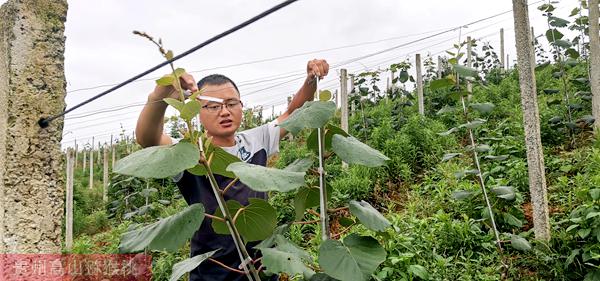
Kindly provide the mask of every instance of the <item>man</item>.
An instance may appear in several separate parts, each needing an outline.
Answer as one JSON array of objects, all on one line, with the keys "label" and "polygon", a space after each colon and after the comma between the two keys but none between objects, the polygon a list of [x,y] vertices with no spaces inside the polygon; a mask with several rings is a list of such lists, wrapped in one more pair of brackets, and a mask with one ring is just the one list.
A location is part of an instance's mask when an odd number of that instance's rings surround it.
[{"label": "man", "polygon": [[[221,99],[223,103],[201,100],[200,121],[213,143],[246,162],[266,166],[268,156],[279,152],[279,140],[288,132],[276,125],[287,119],[293,111],[302,106],[306,101],[313,100],[316,87],[316,78],[322,78],[328,74],[329,66],[325,60],[315,60],[307,62],[307,76],[303,84],[290,103],[287,110],[273,122],[245,131],[237,132],[243,115],[241,97],[237,87],[233,81],[222,75],[216,74],[205,77],[196,84],[193,77],[188,74],[182,75],[180,81],[184,89],[192,91],[201,90],[201,95]],[[167,97],[178,98],[180,94],[171,86],[156,86],[148,98],[148,102],[140,114],[136,129],[137,142],[144,147],[173,144],[173,140],[163,132],[163,121],[167,104],[161,100]],[[231,268],[237,269],[240,263],[238,254],[233,241],[229,235],[219,235],[214,233],[211,226],[211,219],[205,218],[200,228],[194,235],[191,242],[191,257],[220,248],[212,258]],[[182,195],[188,204],[203,203],[207,213],[214,213],[218,206],[206,176],[196,176],[185,171],[174,178]],[[211,262],[204,262],[190,273],[190,281],[204,280],[246,280],[246,276]],[[267,193],[253,191],[242,183],[238,182],[224,194],[225,200],[236,200],[247,206],[249,197],[267,199]],[[222,190],[230,183],[231,179],[216,175],[217,180]],[[250,243],[247,247],[251,256],[256,254],[252,247],[257,243]]]}]

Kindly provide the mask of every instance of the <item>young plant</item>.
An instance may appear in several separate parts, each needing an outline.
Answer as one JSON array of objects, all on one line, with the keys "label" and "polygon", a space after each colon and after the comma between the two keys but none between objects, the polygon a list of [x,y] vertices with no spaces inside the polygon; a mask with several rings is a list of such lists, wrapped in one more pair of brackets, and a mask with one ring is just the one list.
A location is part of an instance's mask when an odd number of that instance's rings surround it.
[{"label": "young plant", "polygon": [[[304,178],[307,170],[312,166],[312,160],[300,159],[282,170],[245,163],[211,143],[210,139],[192,125],[192,119],[197,116],[200,109],[199,99],[205,98],[198,92],[192,93],[187,102],[178,78],[186,71],[172,67],[172,73],[157,80],[158,85],[172,85],[180,92],[179,99],[165,98],[165,102],[176,109],[187,126],[183,140],[174,145],[149,147],[138,151],[120,160],[115,167],[115,173],[145,178],[163,178],[173,176],[186,170],[192,174],[208,177],[219,207],[214,214],[206,214],[201,203],[191,205],[179,213],[149,225],[126,232],[121,238],[120,252],[133,252],[155,250],[176,251],[197,231],[205,216],[212,218],[212,229],[219,234],[230,234],[238,250],[244,271],[229,268],[210,257],[216,252],[210,252],[182,261],[174,266],[171,280],[175,280],[208,259],[216,264],[246,275],[249,280],[260,280],[259,272],[272,273],[302,274],[306,280],[326,280],[329,276],[342,280],[357,281],[368,280],[379,264],[385,260],[386,252],[374,237],[351,234],[341,241],[330,239],[327,217],[327,187],[325,180],[324,161],[329,149],[347,163],[374,167],[384,165],[388,158],[334,126],[326,123],[334,116],[335,104],[329,100],[332,93],[322,92],[319,100],[306,103],[279,125],[294,134],[306,128],[316,129],[319,160],[320,187],[307,186]],[[296,206],[302,206],[302,213],[317,201],[320,207],[323,241],[319,250],[318,266],[305,251],[284,237],[285,225],[277,227],[276,211],[267,201],[250,197],[248,205],[244,206],[233,200],[225,202],[223,195],[236,181],[240,181],[256,192],[297,192],[298,196],[306,194]],[[382,215],[366,202],[350,201],[348,208],[366,227],[375,231],[382,231],[391,225]],[[263,240],[256,248],[262,252],[262,264],[258,269],[253,266],[258,261],[251,258],[246,250],[246,243]],[[145,33],[137,33],[156,44],[166,60],[173,56],[171,51],[165,52],[160,41],[156,41]],[[234,179],[221,191],[215,178],[215,174]]]},{"label": "young plant", "polygon": [[[457,172],[455,176],[460,179],[470,176],[474,176],[480,188],[485,202],[486,210],[482,215],[490,220],[490,227],[494,234],[498,251],[502,253],[502,243],[496,222],[496,211],[493,207],[488,192],[493,193],[502,200],[511,201],[515,200],[515,190],[509,186],[497,186],[488,190],[487,183],[488,172],[482,171],[482,161],[505,161],[509,155],[495,155],[489,154],[492,150],[490,144],[480,143],[476,137],[475,130],[488,121],[480,118],[473,118],[472,115],[477,114],[481,116],[489,115],[495,107],[492,103],[471,103],[467,97],[473,93],[467,91],[466,82],[475,82],[480,78],[478,70],[457,64],[463,54],[460,50],[463,44],[457,46],[456,56],[448,61],[453,65],[454,72],[445,78],[433,81],[430,86],[431,90],[449,89],[448,96],[458,100],[458,106],[448,106],[439,111],[438,114],[456,113],[460,114],[464,123],[439,135],[448,135],[464,129],[466,130],[468,144],[467,151],[470,155],[475,169],[469,169]],[[528,242],[519,236],[510,234],[512,247],[522,250],[526,250],[530,247]],[[477,192],[460,190],[453,193],[453,197],[458,200],[470,198]],[[517,224],[518,219],[508,213],[503,215],[503,219],[507,220],[509,224]],[[464,154],[463,153],[447,153],[441,161],[448,161]]]}]

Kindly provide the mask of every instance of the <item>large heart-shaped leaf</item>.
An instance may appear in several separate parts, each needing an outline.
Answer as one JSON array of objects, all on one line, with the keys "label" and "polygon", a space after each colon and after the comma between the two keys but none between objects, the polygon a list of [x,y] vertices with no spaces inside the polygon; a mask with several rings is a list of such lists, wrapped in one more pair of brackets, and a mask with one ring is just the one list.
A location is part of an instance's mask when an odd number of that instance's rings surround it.
[{"label": "large heart-shaped leaf", "polygon": [[276,238],[280,235],[282,235],[288,232],[290,225],[288,224],[283,224],[278,226],[274,229],[274,230],[271,236],[263,240],[257,245],[252,248],[257,249],[259,249],[270,248],[276,245]]},{"label": "large heart-shaped leaf", "polygon": [[304,264],[305,261],[310,262],[311,256],[305,251],[291,242],[281,235],[277,235],[275,239],[276,247],[272,248],[262,248],[261,251],[263,256],[262,263],[266,268],[266,271],[272,273],[286,273],[292,276],[298,274],[302,274],[306,279],[310,279],[315,272]]},{"label": "large heart-shaped leaf", "polygon": [[369,167],[377,167],[385,164],[385,161],[389,160],[389,158],[378,151],[359,141],[355,138],[351,136],[347,137],[337,134],[332,137],[332,149],[336,154],[339,157],[345,162],[349,164],[360,164]]},{"label": "large heart-shaped leaf", "polygon": [[288,192],[296,189],[304,185],[304,172],[295,172],[266,167],[243,162],[231,163],[227,168],[227,171],[233,172],[241,181],[253,190],[262,192],[273,191]]},{"label": "large heart-shaped leaf", "polygon": [[367,236],[360,236],[356,234],[351,234],[342,241],[332,240],[325,240],[321,245],[319,251],[319,264],[326,274],[337,279],[347,281],[362,281],[369,280],[371,275],[386,258],[386,252],[374,238]]},{"label": "large heart-shaped leaf", "polygon": [[[276,211],[267,201],[256,198],[250,198],[248,206],[243,206],[238,202],[234,200],[229,200],[226,204],[229,211],[232,216],[238,215],[235,218],[235,225],[241,236],[247,241],[253,241],[264,240],[272,234],[277,224]],[[229,230],[226,224],[220,220],[212,219],[212,226],[214,231],[219,234],[229,234]],[[222,212],[218,208],[214,215],[223,218]]]},{"label": "large heart-shaped leaf", "polygon": [[326,102],[318,101],[308,101],[300,108],[295,110],[286,120],[278,125],[295,135],[301,130],[305,128],[321,128],[332,118],[336,108],[335,103],[330,101]]},{"label": "large heart-shaped leaf", "polygon": [[349,206],[350,212],[360,220],[363,225],[372,230],[379,232],[383,231],[387,228],[391,226],[391,223],[378,211],[374,208],[368,203],[362,200],[359,202],[353,200],[349,202]]},{"label": "large heart-shaped leaf", "polygon": [[191,258],[189,258],[175,264],[172,269],[172,273],[168,281],[177,281],[182,276],[186,273],[193,270],[204,261],[213,255],[213,254],[219,250],[215,250],[203,254],[197,255]]},{"label": "large heart-shaped leaf", "polygon": [[141,228],[126,232],[121,237],[119,248],[120,253],[131,253],[144,251],[144,249],[161,251],[164,250],[171,252],[178,250],[199,228],[204,218],[204,208],[202,204],[198,203],[186,207],[183,211],[176,214],[158,221],[154,223]]},{"label": "large heart-shaped leaf", "polygon": [[174,145],[148,147],[133,153],[117,161],[115,165],[114,172],[120,174],[144,178],[164,178],[173,176],[187,169],[195,166],[199,160],[199,153],[197,149],[193,144],[186,142],[180,142]]}]

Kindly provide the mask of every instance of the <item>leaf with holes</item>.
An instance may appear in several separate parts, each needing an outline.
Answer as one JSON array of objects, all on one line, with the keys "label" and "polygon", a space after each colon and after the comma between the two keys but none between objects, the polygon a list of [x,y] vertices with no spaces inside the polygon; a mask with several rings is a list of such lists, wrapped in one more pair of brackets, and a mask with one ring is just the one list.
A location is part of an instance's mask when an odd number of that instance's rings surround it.
[{"label": "leaf with holes", "polygon": [[305,261],[310,261],[311,257],[308,253],[288,240],[283,235],[276,235],[275,240],[276,247],[272,248],[261,248],[262,256],[263,254],[262,263],[266,268],[266,271],[270,273],[286,273],[290,275],[302,274],[306,280],[310,279],[315,272],[304,264]]},{"label": "leaf with holes", "polygon": [[374,208],[368,203],[361,200],[360,202],[352,200],[349,203],[350,212],[360,220],[360,222],[368,228],[375,231],[380,232],[391,226],[391,223],[378,211]]},{"label": "leaf with holes", "polygon": [[356,234],[349,234],[343,241],[331,240],[325,240],[321,245],[319,249],[319,256],[318,258],[319,264],[326,274],[337,279],[347,281],[362,281],[369,280],[371,275],[386,258],[386,252],[374,238],[367,236],[360,236]]},{"label": "leaf with holes", "polygon": [[321,128],[332,118],[336,109],[336,104],[330,101],[326,102],[320,101],[308,101],[300,108],[295,110],[286,120],[278,125],[295,135],[303,129],[306,128]]},{"label": "leaf with holes", "polygon": [[204,208],[202,204],[197,203],[187,207],[182,211],[176,214],[158,221],[154,223],[141,228],[126,232],[122,234],[119,249],[119,253],[133,253],[148,250],[166,251],[173,252],[178,250],[197,231],[204,218]]},{"label": "leaf with holes", "polygon": [[[243,206],[238,202],[234,200],[229,200],[226,204],[229,211],[232,216],[236,216],[235,225],[241,236],[247,241],[256,241],[263,240],[270,236],[277,225],[276,211],[267,201],[256,198],[250,198],[248,206]],[[214,219],[212,221],[212,227],[215,232],[219,234],[230,234],[227,226],[224,222]],[[214,215],[223,219],[222,212],[218,208]]]},{"label": "leaf with holes", "polygon": [[272,168],[241,162],[231,163],[227,168],[227,171],[233,172],[241,181],[253,190],[262,192],[273,191],[287,192],[295,190],[304,185],[304,172],[296,172]]},{"label": "leaf with holes", "polygon": [[182,171],[195,166],[199,160],[199,154],[197,149],[193,144],[186,142],[180,142],[174,145],[158,146],[149,147],[135,152],[118,161],[115,165],[114,172],[120,174],[144,178],[164,178],[176,175]]},{"label": "leaf with holes", "polygon": [[336,133],[332,139],[332,149],[336,154],[339,157],[345,162],[349,164],[358,164],[370,167],[376,167],[384,165],[386,161],[390,160],[387,156],[352,137],[345,137]]},{"label": "leaf with holes", "polygon": [[170,275],[169,281],[176,281],[186,273],[191,271],[195,269],[199,265],[207,259],[211,257],[214,253],[219,250],[215,250],[203,254],[197,255],[191,258],[186,259],[173,265],[172,272],[171,277]]}]

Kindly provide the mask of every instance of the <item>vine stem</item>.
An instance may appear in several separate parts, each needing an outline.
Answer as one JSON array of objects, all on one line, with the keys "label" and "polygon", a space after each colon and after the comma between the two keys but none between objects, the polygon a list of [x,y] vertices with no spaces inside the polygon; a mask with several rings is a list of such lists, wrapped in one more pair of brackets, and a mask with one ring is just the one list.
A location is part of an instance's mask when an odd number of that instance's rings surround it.
[{"label": "vine stem", "polygon": [[[478,181],[479,181],[490,216],[492,227],[496,239],[496,243],[499,251],[501,254],[502,252],[501,240],[500,240],[491,204],[489,200],[485,183],[481,170],[478,154],[476,150],[476,143],[472,129],[468,128],[469,135],[472,151],[473,157],[476,167],[477,171]],[[464,96],[461,95],[461,100],[463,111],[464,116],[466,121],[468,122],[468,114],[467,110]],[[457,80],[457,84],[459,84],[459,78],[458,73],[456,74]]]},{"label": "vine stem", "polygon": [[[324,241],[330,239],[330,235],[329,222],[327,211],[327,192],[325,182],[324,159],[324,128],[319,128],[317,129],[319,152],[319,170],[320,198],[320,212],[321,230],[322,240]],[[316,99],[318,97],[319,89],[319,78],[315,76],[315,82],[316,86],[315,97]]]}]

